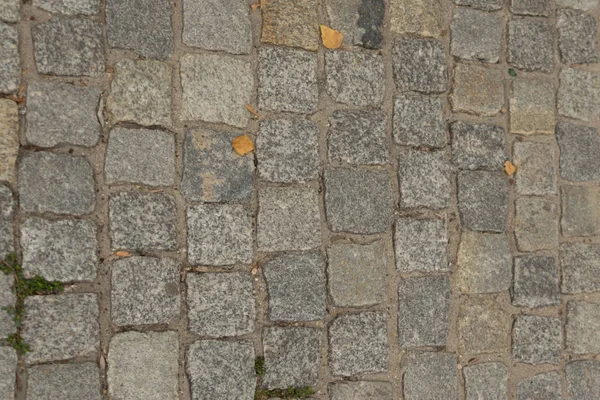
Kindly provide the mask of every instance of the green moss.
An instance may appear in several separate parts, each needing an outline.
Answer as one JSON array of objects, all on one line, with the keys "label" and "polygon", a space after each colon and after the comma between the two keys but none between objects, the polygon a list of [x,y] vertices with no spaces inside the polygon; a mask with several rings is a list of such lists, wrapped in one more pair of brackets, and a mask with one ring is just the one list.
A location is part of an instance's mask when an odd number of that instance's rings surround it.
[{"label": "green moss", "polygon": [[272,389],[272,390],[257,388],[255,395],[255,400],[265,400],[270,398],[275,397],[283,399],[302,399],[307,398],[314,394],[314,392],[311,387],[305,386],[307,387],[292,387],[285,389]]},{"label": "green moss", "polygon": [[263,377],[265,373],[265,361],[264,357],[257,357],[255,360],[255,369],[256,375]]}]

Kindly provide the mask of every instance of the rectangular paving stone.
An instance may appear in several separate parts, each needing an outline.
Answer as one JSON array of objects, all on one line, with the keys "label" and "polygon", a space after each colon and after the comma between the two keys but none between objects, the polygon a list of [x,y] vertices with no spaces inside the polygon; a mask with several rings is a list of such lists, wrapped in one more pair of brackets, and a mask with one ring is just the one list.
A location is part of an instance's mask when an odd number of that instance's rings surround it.
[{"label": "rectangular paving stone", "polygon": [[449,328],[450,294],[450,282],[447,276],[434,276],[404,279],[400,281],[398,289],[399,302],[398,307],[398,336],[400,347],[406,347],[442,346],[446,344]]},{"label": "rectangular paving stone", "polygon": [[517,77],[512,79],[512,83],[509,100],[510,118],[510,132],[514,134],[530,135],[535,134],[553,134],[556,120],[555,113],[556,96],[552,81],[546,79],[541,79],[521,78]]},{"label": "rectangular paving stone", "polygon": [[383,0],[327,0],[325,3],[328,16],[331,23],[331,28],[341,31],[344,36],[344,42],[371,49],[378,49],[382,47],[383,37],[382,31],[385,12],[385,4]]},{"label": "rectangular paving stone", "polygon": [[393,132],[393,138],[396,143],[401,145],[424,146],[436,148],[445,146],[447,142],[446,123],[443,114],[444,101],[441,97],[425,96],[419,94],[407,93],[396,97],[394,101]]},{"label": "rectangular paving stone", "polygon": [[284,46],[303,48],[309,50],[316,51],[319,47],[320,42],[318,20],[318,16],[319,4],[318,0],[272,0],[261,5],[262,19],[262,34],[261,39],[263,43],[267,43]]},{"label": "rectangular paving stone", "polygon": [[13,220],[15,208],[15,204],[12,192],[8,186],[4,185],[0,185],[0,259],[4,259],[4,257],[14,251],[14,233]]},{"label": "rectangular paving stone", "polygon": [[525,17],[514,17],[508,24],[508,63],[513,65],[517,68],[527,71],[539,71],[548,73],[553,70],[555,61],[554,46],[554,29],[553,25],[550,21]]},{"label": "rectangular paving stone", "polygon": [[383,56],[378,54],[352,52],[337,50],[325,52],[325,67],[327,92],[335,102],[361,107],[378,105],[382,103],[384,95],[384,71]]},{"label": "rectangular paving stone", "polygon": [[134,331],[119,333],[112,337],[109,347],[107,363],[108,367],[107,376],[109,396],[114,399],[124,399],[141,398],[149,400],[178,400],[178,366],[179,344],[176,331],[139,333]]},{"label": "rectangular paving stone", "polygon": [[462,59],[475,60],[491,63],[498,63],[502,49],[502,26],[503,24],[502,15],[498,13],[492,13],[466,8],[455,8],[453,17],[450,29],[452,33],[451,48],[451,54]]},{"label": "rectangular paving stone", "polygon": [[329,392],[331,400],[360,400],[367,399],[392,400],[392,387],[389,382],[375,381],[340,381],[340,382],[329,383]]},{"label": "rectangular paving stone", "polygon": [[504,105],[504,88],[502,72],[500,70],[488,68],[477,64],[468,64],[458,63],[454,71],[454,85],[451,97],[452,111],[485,116],[493,116],[499,113]]},{"label": "rectangular paving stone", "polygon": [[596,353],[600,352],[600,343],[598,340],[598,333],[600,330],[600,304],[598,304],[582,301],[569,301],[567,305],[566,345],[568,351],[574,354],[579,354]]},{"label": "rectangular paving stone", "polygon": [[566,122],[562,122],[556,125],[556,136],[560,151],[560,173],[562,178],[571,181],[600,181],[600,134],[596,128],[572,124]]},{"label": "rectangular paving stone", "polygon": [[458,389],[457,366],[456,356],[454,354],[441,352],[410,352],[405,355],[402,360],[402,365],[404,382],[403,393],[403,398],[407,400],[450,399],[457,398]]},{"label": "rectangular paving stone", "polygon": [[11,399],[15,393],[15,387],[17,367],[17,353],[13,348],[5,346],[0,346],[0,395],[7,399]]},{"label": "rectangular paving stone", "polygon": [[445,220],[429,219],[399,218],[396,222],[394,237],[396,268],[400,273],[421,272],[448,271],[449,269],[446,251],[448,242],[447,229]]},{"label": "rectangular paving stone", "polygon": [[561,377],[559,373],[555,371],[538,374],[530,378],[522,380],[517,384],[517,400],[543,399],[548,400],[559,400],[562,398]]},{"label": "rectangular paving stone", "polygon": [[465,381],[466,400],[478,400],[482,399],[491,400],[506,400],[508,394],[507,390],[508,370],[504,364],[493,362],[470,365],[463,368],[463,374]]},{"label": "rectangular paving stone", "polygon": [[562,277],[562,282],[561,289],[563,293],[583,293],[600,291],[600,245],[596,244],[572,243],[564,243],[560,245],[559,254]]},{"label": "rectangular paving stone", "polygon": [[450,181],[451,169],[449,156],[445,151],[429,152],[425,152],[417,150],[409,150],[399,154],[398,169],[400,196],[400,208],[411,208],[422,207],[434,209],[445,209],[450,205],[451,189],[451,179]]},{"label": "rectangular paving stone", "polygon": [[561,191],[562,197],[561,201],[562,207],[562,215],[561,224],[562,234],[567,237],[580,236],[592,236],[600,234],[600,188],[592,187],[563,186]]},{"label": "rectangular paving stone", "polygon": [[[13,288],[14,284],[14,280],[13,276],[2,273],[0,273],[0,338],[5,338],[9,335],[15,333],[16,329],[12,315],[4,308],[14,309],[16,302],[15,292]],[[2,394],[1,390],[0,394]]]},{"label": "rectangular paving stone", "polygon": [[559,208],[555,200],[551,199],[536,197],[523,197],[517,199],[515,205],[516,211],[515,215],[514,228],[517,246],[520,251],[532,251],[555,248],[558,244],[559,238]]},{"label": "rectangular paving stone", "polygon": [[[533,308],[551,306],[555,306],[560,304],[560,295],[558,274],[555,259],[550,257],[527,255],[515,257],[514,262],[514,285],[511,293],[513,306]],[[561,263],[564,280],[564,264]]]},{"label": "rectangular paving stone", "polygon": [[464,297],[458,311],[458,346],[461,355],[471,354],[492,353],[505,352],[508,348],[510,342],[509,335],[512,323],[511,315],[492,297],[488,296],[471,296]]},{"label": "rectangular paving stone", "polygon": [[596,63],[598,60],[598,55],[596,50],[597,22],[595,17],[580,10],[559,9],[557,23],[558,41],[561,60],[564,64],[583,64]]},{"label": "rectangular paving stone", "polygon": [[506,0],[453,0],[456,5],[463,6],[468,6],[473,8],[482,10],[487,11],[495,11],[500,10],[503,6]]},{"label": "rectangular paving stone", "polygon": [[426,39],[404,37],[395,41],[392,51],[393,71],[395,83],[400,91],[414,91],[427,94],[436,93],[442,93],[446,91],[447,79],[447,73],[445,45],[440,41],[433,39]]},{"label": "rectangular paving stone", "polygon": [[36,366],[29,368],[28,372],[27,387],[27,398],[33,400],[44,400],[48,398],[70,400],[75,400],[83,398],[91,400],[101,400],[101,394],[100,372],[96,363],[85,363],[81,364],[53,364]]},{"label": "rectangular paving stone", "polygon": [[571,362],[566,365],[566,374],[567,392],[573,399],[592,400],[600,397],[600,362],[593,360],[583,360],[581,361],[575,361]]},{"label": "rectangular paving stone", "polygon": [[[19,138],[18,107],[16,103],[8,99],[1,98],[0,101],[0,180],[11,182],[16,181],[16,163],[19,147]],[[0,75],[0,82],[2,78]]]},{"label": "rectangular paving stone", "polygon": [[0,21],[0,51],[3,55],[3,61],[0,65],[0,93],[5,93],[7,94],[16,92],[20,85],[20,77],[21,73],[20,62],[20,58],[18,48],[18,33],[16,28]]},{"label": "rectangular paving stone", "polygon": [[464,227],[472,230],[496,232],[504,232],[506,226],[508,206],[508,182],[503,173],[483,171],[460,171],[458,175],[458,205],[461,221]]},{"label": "rectangular paving stone", "polygon": [[539,196],[556,194],[557,190],[555,168],[555,150],[553,146],[549,144],[528,142],[514,142],[513,162],[517,169],[516,176],[516,190],[519,195],[534,195]]},{"label": "rectangular paving stone", "polygon": [[511,0],[510,5],[510,10],[513,14],[531,16],[542,16],[546,17],[550,16],[552,9],[552,3],[546,0]]},{"label": "rectangular paving stone", "polygon": [[442,10],[439,3],[435,0],[391,0],[389,6],[389,12],[391,15],[390,26],[392,31],[396,33],[407,34],[416,34],[420,36],[432,36],[437,37],[441,35],[442,26],[441,28]]},{"label": "rectangular paving stone", "polygon": [[597,7],[599,3],[598,0],[556,0],[557,6],[568,7],[576,9],[580,9],[585,11],[589,11]]},{"label": "rectangular paving stone", "polygon": [[600,73],[586,71],[570,68],[563,68],[559,76],[560,82],[557,98],[558,103],[557,107],[559,114],[571,118],[587,121],[595,120],[600,112]]},{"label": "rectangular paving stone", "polygon": [[457,121],[452,124],[450,128],[452,136],[452,156],[454,164],[460,169],[484,169],[494,171],[502,170],[504,163],[508,157],[505,149],[504,128],[497,125],[461,121]]},{"label": "rectangular paving stone", "polygon": [[32,5],[49,12],[70,15],[93,15],[99,13],[99,0],[79,0],[75,1],[55,0],[33,0]]},{"label": "rectangular paving stone", "polygon": [[0,7],[0,20],[5,22],[12,23],[18,22],[20,15],[20,10],[21,0],[3,0],[2,4]]},{"label": "rectangular paving stone", "polygon": [[562,332],[561,319],[552,317],[525,315],[519,315],[516,320],[513,330],[512,356],[514,361],[529,364],[558,364],[560,360],[560,355],[562,348]]}]

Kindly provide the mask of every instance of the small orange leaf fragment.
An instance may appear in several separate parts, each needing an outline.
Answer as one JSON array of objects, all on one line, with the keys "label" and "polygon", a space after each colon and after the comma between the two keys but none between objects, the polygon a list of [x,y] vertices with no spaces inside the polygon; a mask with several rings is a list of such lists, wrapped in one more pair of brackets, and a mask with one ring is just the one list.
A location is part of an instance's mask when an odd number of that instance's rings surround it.
[{"label": "small orange leaf fragment", "polygon": [[232,142],[232,146],[235,151],[240,155],[244,155],[254,150],[254,145],[251,138],[247,135],[242,135],[235,138]]},{"label": "small orange leaf fragment", "polygon": [[510,161],[506,161],[504,164],[504,169],[507,175],[510,176],[514,175],[515,171],[516,173],[516,168],[514,164]]},{"label": "small orange leaf fragment", "polygon": [[244,104],[245,108],[252,114],[257,118],[261,117],[260,116],[260,115],[256,109],[250,105],[248,104]]},{"label": "small orange leaf fragment", "polygon": [[130,257],[131,255],[132,254],[126,251],[118,251],[114,253],[115,256],[120,257]]},{"label": "small orange leaf fragment", "polygon": [[343,41],[343,34],[340,32],[324,25],[320,25],[321,35],[323,46],[329,49],[336,49],[340,47]]},{"label": "small orange leaf fragment", "polygon": [[253,12],[254,12],[262,5],[259,3],[255,3],[250,5]]}]

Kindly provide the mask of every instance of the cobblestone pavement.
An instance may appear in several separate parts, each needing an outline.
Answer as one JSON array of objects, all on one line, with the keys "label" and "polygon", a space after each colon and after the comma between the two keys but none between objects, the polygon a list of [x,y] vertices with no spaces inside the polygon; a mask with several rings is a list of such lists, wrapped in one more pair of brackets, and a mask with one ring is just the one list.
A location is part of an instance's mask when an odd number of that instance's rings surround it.
[{"label": "cobblestone pavement", "polygon": [[[36,276],[65,283],[64,292],[29,296],[13,292],[15,274],[0,274],[0,305],[13,313],[24,305],[24,318],[18,326],[6,311],[0,315],[0,400],[85,400],[264,399],[277,393],[265,390],[296,387],[320,400],[523,400],[600,400],[600,65],[598,61],[598,0],[268,0],[252,6],[243,0],[0,0],[0,227],[0,258],[14,252],[23,268],[20,284]],[[326,50],[321,43],[319,23],[344,32],[344,43],[339,50]],[[241,157],[231,148],[234,137],[249,134],[257,149]],[[517,167],[513,176],[503,170],[508,159]]]}]

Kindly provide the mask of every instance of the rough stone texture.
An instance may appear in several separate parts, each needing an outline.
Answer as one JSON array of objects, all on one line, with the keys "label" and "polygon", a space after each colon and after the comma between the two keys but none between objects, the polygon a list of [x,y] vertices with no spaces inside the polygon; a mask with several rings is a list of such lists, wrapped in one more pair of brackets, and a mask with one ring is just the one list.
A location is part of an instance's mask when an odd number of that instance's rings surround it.
[{"label": "rough stone texture", "polygon": [[458,335],[459,349],[462,354],[493,353],[494,352],[505,352],[509,345],[509,333],[511,325],[511,315],[503,309],[501,305],[492,297],[471,296],[463,298],[463,301],[459,308],[458,319]]},{"label": "rough stone texture", "polygon": [[[514,286],[512,290],[512,304],[515,306],[534,308],[538,307],[553,306],[560,304],[560,299],[559,282],[556,264],[553,257],[537,256],[528,256],[515,256],[514,265]],[[561,263],[564,279],[565,266]]]},{"label": "rough stone texture", "polygon": [[68,84],[59,84],[39,82],[32,82],[28,85],[27,96],[27,118],[26,139],[29,144],[42,147],[52,147],[64,144],[69,144],[87,147],[93,146],[99,141],[101,127],[98,118],[98,107],[101,91],[92,87],[79,87]]},{"label": "rough stone texture", "polygon": [[35,366],[28,370],[27,391],[27,399],[36,400],[56,399],[71,400],[87,399],[92,400],[101,400],[101,394],[100,372],[96,363],[84,363],[82,364],[55,364]]},{"label": "rough stone texture", "polygon": [[214,273],[188,274],[186,279],[187,287],[187,302],[189,325],[190,331],[203,336],[223,337],[228,336],[238,336],[252,333],[254,329],[255,309],[253,295],[252,278],[250,274],[243,272],[235,272],[233,273]]},{"label": "rough stone texture", "polygon": [[597,128],[576,125],[566,122],[562,122],[556,125],[556,136],[560,150],[560,173],[562,178],[571,181],[600,181],[600,135]]},{"label": "rough stone texture", "polygon": [[122,60],[116,64],[116,72],[111,85],[111,91],[107,100],[107,110],[112,114],[114,121],[133,122],[145,126],[161,125],[166,126],[171,125],[171,68],[165,63],[152,60],[142,60],[138,61]]},{"label": "rough stone texture", "polygon": [[32,278],[38,274],[48,280],[71,281],[90,281],[95,279],[97,275],[98,258],[97,229],[94,222],[87,220],[67,220],[53,221],[36,218],[25,220],[21,228],[21,242],[23,256],[22,264],[26,278]]},{"label": "rough stone texture", "polygon": [[237,263],[249,264],[252,260],[252,224],[251,217],[243,205],[235,204],[201,204],[203,205],[192,206],[187,209],[187,223],[188,233],[187,237],[188,251],[188,261],[195,265],[231,265]]},{"label": "rough stone texture", "polygon": [[15,209],[15,205],[12,192],[8,186],[0,185],[0,259],[2,259],[8,254],[13,252],[14,248],[13,217]]},{"label": "rough stone texture", "polygon": [[445,146],[447,142],[446,125],[443,115],[444,102],[442,98],[436,97],[425,96],[418,94],[405,94],[396,97],[394,103],[393,134],[394,141],[398,144],[403,145],[407,145],[418,146],[422,145],[436,148]]},{"label": "rough stone texture", "polygon": [[589,11],[597,7],[599,3],[598,0],[556,0],[557,6],[568,7],[576,9],[580,9],[585,11]]},{"label": "rough stone texture", "polygon": [[116,260],[112,266],[111,289],[111,318],[113,323],[120,326],[131,325],[156,324],[167,324],[179,314],[180,301],[179,292],[179,266],[174,260],[166,258],[138,257],[138,256]]},{"label": "rough stone texture", "polygon": [[575,354],[597,353],[600,352],[600,341],[598,341],[598,333],[600,330],[600,304],[596,304],[583,301],[569,301],[567,305],[566,345],[568,351]]},{"label": "rough stone texture", "polygon": [[363,400],[367,399],[392,400],[392,387],[389,382],[371,381],[342,381],[342,382],[329,383],[329,392],[331,400]]},{"label": "rough stone texture", "polygon": [[325,206],[328,223],[332,230],[338,232],[342,231],[365,234],[370,234],[384,232],[388,228],[393,214],[392,193],[391,183],[389,175],[386,171],[376,171],[364,169],[331,168],[325,171]]},{"label": "rough stone texture", "polygon": [[537,197],[523,197],[516,200],[515,206],[516,212],[514,224],[514,228],[517,245],[520,251],[533,251],[545,249],[553,249],[558,245],[559,235],[559,207],[554,200]]},{"label": "rough stone texture", "polygon": [[585,361],[576,361],[566,364],[566,378],[568,398],[571,399],[592,400],[600,398],[600,362],[591,360]]},{"label": "rough stone texture", "polygon": [[[16,176],[15,172],[16,168],[16,160],[18,155],[19,145],[19,138],[18,133],[19,129],[18,120],[18,108],[16,103],[8,99],[1,98],[0,101],[0,181],[2,180],[14,183]],[[3,80],[0,75],[0,82]]]},{"label": "rough stone texture", "polygon": [[172,196],[162,193],[122,192],[112,196],[109,201],[110,237],[112,250],[125,249],[142,251],[151,250],[170,250],[176,248],[176,210],[175,201]]},{"label": "rough stone texture", "polygon": [[458,175],[458,204],[459,212],[463,227],[474,230],[483,231],[500,232],[504,232],[506,224],[508,205],[508,182],[503,173],[483,171],[460,171]]},{"label": "rough stone texture", "polygon": [[93,171],[89,163],[85,158],[45,152],[35,152],[22,156],[19,167],[19,182],[20,204],[22,210],[29,212],[51,212],[59,214],[69,214],[80,215],[93,212],[95,204],[95,188]]},{"label": "rough stone texture", "polygon": [[332,375],[343,376],[354,376],[359,374],[385,372],[387,368],[388,360],[387,315],[381,312],[366,312],[355,314],[345,314],[334,319],[329,327],[329,367]]},{"label": "rough stone texture", "polygon": [[464,64],[460,63],[456,65],[454,73],[454,85],[451,98],[452,107],[453,111],[486,116],[493,116],[499,113],[504,105],[504,88],[502,72],[500,70],[488,68],[477,64]]},{"label": "rough stone texture", "polygon": [[374,305],[384,302],[386,298],[387,274],[386,260],[382,255],[386,253],[385,245],[381,240],[370,244],[365,245],[351,244],[334,244],[327,248],[328,262],[327,269],[329,292],[335,306],[342,307],[358,307]]},{"label": "rough stone texture", "polygon": [[256,142],[256,155],[258,163],[258,171],[261,179],[272,182],[287,183],[302,183],[317,179],[319,175],[319,128],[314,122],[302,119],[282,119],[278,120],[266,120],[261,122]]},{"label": "rough stone texture", "polygon": [[383,0],[326,0],[326,8],[331,24],[331,28],[341,31],[344,36],[344,42],[372,49],[378,49],[382,46],[383,38],[382,31],[385,12],[385,4]]},{"label": "rough stone texture", "polygon": [[181,116],[181,120],[201,120],[206,122],[223,123],[237,127],[243,128],[247,125],[250,114],[243,105],[250,102],[254,80],[251,65],[249,61],[216,54],[186,54],[181,59],[181,80],[183,95]]},{"label": "rough stone texture", "polygon": [[561,115],[572,118],[586,121],[595,120],[600,112],[600,74],[571,68],[563,68],[560,74],[560,83],[557,96],[558,102],[558,111]]},{"label": "rough stone texture", "polygon": [[422,36],[440,36],[442,28],[441,25],[442,12],[439,1],[433,0],[413,0],[409,1],[401,0],[392,0],[389,5],[391,17],[390,24],[391,30],[396,33],[407,34],[416,34]]},{"label": "rough stone texture", "polygon": [[510,11],[514,14],[520,15],[535,16],[542,16],[546,17],[550,16],[552,9],[552,4],[546,0],[511,0],[510,5]]},{"label": "rough stone texture", "polygon": [[265,374],[262,383],[269,388],[287,388],[291,386],[312,386],[317,382],[320,365],[321,332],[317,329],[304,327],[265,327],[263,333],[263,345],[265,361]]},{"label": "rough stone texture", "polygon": [[190,385],[191,396],[193,400],[210,399],[232,399],[249,400],[253,399],[256,383],[256,377],[254,369],[254,349],[251,341],[242,341],[228,342],[212,340],[202,340],[194,343],[189,346],[186,353],[186,370]]},{"label": "rough stone texture", "polygon": [[551,22],[547,20],[522,17],[515,17],[510,20],[508,24],[508,63],[513,65],[518,68],[527,71],[538,71],[550,73],[553,70],[555,61],[554,46],[554,28]]},{"label": "rough stone texture", "polygon": [[592,236],[600,234],[600,188],[591,187],[563,186],[561,191],[562,195],[562,216],[561,225],[563,236]]},{"label": "rough stone texture", "polygon": [[341,51],[329,51],[325,53],[325,61],[326,85],[327,91],[335,102],[361,107],[372,105],[378,105],[382,103],[384,95],[384,69],[383,56],[379,54],[364,53]]},{"label": "rough stone texture", "polygon": [[[2,308],[15,306],[16,298],[13,287],[14,281],[13,276],[0,273],[0,338],[5,338],[9,335],[15,332],[16,328],[11,315]],[[2,394],[1,390],[0,394]]]},{"label": "rough stone texture", "polygon": [[600,245],[596,244],[570,243],[562,243],[559,253],[562,277],[562,284],[561,289],[563,293],[578,293],[595,292],[600,291]]},{"label": "rough stone texture", "polygon": [[519,195],[532,195],[541,196],[545,195],[556,194],[557,190],[555,168],[555,150],[553,146],[549,144],[526,142],[515,142],[514,146],[513,161],[517,169],[516,175],[516,190]]},{"label": "rough stone texture", "polygon": [[96,356],[100,345],[98,317],[99,313],[97,298],[97,294],[63,294],[59,295],[32,296],[25,299],[25,316],[23,324],[22,339],[31,347],[31,352],[26,353],[25,358],[26,362],[30,363],[65,360],[78,356]]},{"label": "rough stone texture", "polygon": [[407,400],[450,399],[457,398],[458,389],[457,376],[457,360],[454,354],[439,352],[410,352],[403,357],[402,361],[404,384],[403,398]]},{"label": "rough stone texture", "polygon": [[434,93],[441,93],[446,91],[447,79],[447,69],[446,62],[445,45],[440,41],[432,39],[425,39],[404,37],[395,41],[392,52],[394,80],[398,88],[403,91],[415,91],[427,94]]},{"label": "rough stone texture", "polygon": [[0,22],[0,51],[3,55],[0,64],[0,93],[13,93],[19,88],[21,71],[20,64],[20,58],[18,48],[18,36],[17,29],[2,22]]},{"label": "rough stone texture", "polygon": [[487,11],[495,11],[500,10],[503,6],[506,0],[453,0],[456,5],[463,6],[468,6],[473,8],[482,10]]},{"label": "rough stone texture", "polygon": [[93,15],[99,13],[99,0],[33,0],[32,5],[49,12],[70,15]]},{"label": "rough stone texture", "polygon": [[461,169],[471,169],[502,170],[504,162],[508,159],[505,149],[504,128],[496,125],[458,121],[451,125],[453,162]]},{"label": "rough stone texture", "polygon": [[396,268],[400,273],[421,272],[448,271],[448,262],[446,252],[448,241],[446,224],[445,220],[429,219],[399,218],[396,222],[394,238]]},{"label": "rough stone texture", "polygon": [[562,9],[558,11],[557,27],[558,35],[558,41],[561,60],[564,64],[579,64],[596,63],[598,60],[598,55],[596,49],[597,23],[595,17],[582,11],[576,10]]},{"label": "rough stone texture", "polygon": [[304,49],[315,51],[319,48],[320,40],[319,35],[318,16],[319,4],[318,0],[276,0],[267,2],[261,4],[262,18],[262,42],[285,46],[306,48]]},{"label": "rough stone texture", "polygon": [[473,293],[493,293],[507,291],[511,285],[512,258],[508,238],[503,234],[493,234],[462,230],[457,259],[457,268],[455,272],[455,284],[462,292]]},{"label": "rough stone texture", "polygon": [[553,371],[551,372],[543,373],[536,375],[531,378],[520,381],[517,387],[517,400],[560,400],[562,397],[561,378],[558,372]]},{"label": "rough stone texture", "polygon": [[444,346],[447,340],[449,325],[448,325],[450,306],[450,282],[447,276],[434,276],[404,279],[400,281],[398,289],[399,302],[398,307],[398,334],[400,347]]},{"label": "rough stone texture", "polygon": [[451,54],[462,59],[476,60],[491,63],[498,63],[502,49],[502,26],[503,24],[502,15],[497,13],[492,13],[466,8],[455,8],[451,26],[452,37],[451,44]]},{"label": "rough stone texture", "polygon": [[168,332],[151,332],[147,333],[131,332],[119,333],[112,337],[109,348],[107,363],[108,367],[107,376],[109,396],[115,400],[122,400],[140,398],[151,400],[178,400],[178,365],[179,345],[176,332],[166,331]]},{"label": "rough stone texture", "polygon": [[262,264],[269,297],[269,310],[268,314],[271,321],[303,321],[320,320],[324,318],[326,310],[326,288],[325,261],[320,252],[311,252],[309,253],[298,253],[278,255]]},{"label": "rough stone texture", "polygon": [[515,324],[513,328],[513,336],[512,355],[514,360],[518,362],[530,364],[558,364],[560,359],[560,353],[562,349],[562,335],[561,318],[526,315],[517,316]]},{"label": "rough stone texture", "polygon": [[4,22],[14,23],[19,21],[20,17],[20,10],[21,0],[2,0],[0,7],[0,21],[6,21]]},{"label": "rough stone texture", "polygon": [[409,150],[399,155],[398,170],[400,193],[400,207],[407,208],[424,207],[434,209],[442,209],[446,208],[450,205],[451,189],[451,183],[450,179],[451,169],[449,155],[443,151],[435,152],[426,152],[415,150]]},{"label": "rough stone texture", "polygon": [[13,398],[15,391],[15,377],[17,370],[17,355],[14,349],[10,347],[0,346],[0,396],[6,399],[10,399]]},{"label": "rough stone texture", "polygon": [[546,79],[542,79],[520,78],[513,78],[509,101],[510,115],[510,132],[514,134],[521,134],[525,135],[538,134],[550,134],[554,132],[555,123],[556,119],[554,110],[556,102],[555,90],[551,81]]},{"label": "rough stone texture", "polygon": [[[351,164],[383,164],[389,162],[389,153],[387,149],[386,126],[386,116],[384,112],[379,110],[367,111],[357,111],[337,110],[332,113],[329,119],[328,142],[328,154],[330,161],[345,162]],[[296,150],[298,145],[292,145]]]},{"label": "rough stone texture", "polygon": [[257,242],[259,251],[308,250],[319,246],[321,242],[321,221],[319,207],[319,198],[316,190],[301,188],[262,188],[258,194],[259,208],[257,220]]},{"label": "rough stone texture", "polygon": [[97,76],[103,73],[105,68],[103,34],[102,25],[89,19],[79,18],[55,18],[48,21],[35,23],[31,27],[35,52],[35,59],[39,74],[75,76]]},{"label": "rough stone texture", "polygon": [[508,392],[507,391],[508,371],[505,365],[500,363],[484,363],[466,366],[463,370],[465,382],[466,400],[479,400],[483,399],[490,400],[506,400]]}]

